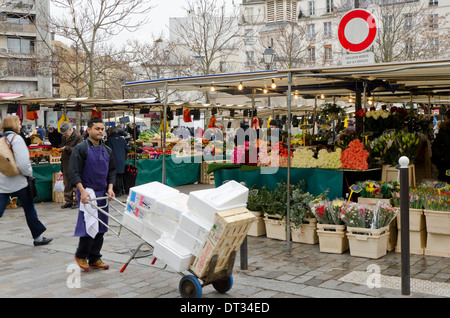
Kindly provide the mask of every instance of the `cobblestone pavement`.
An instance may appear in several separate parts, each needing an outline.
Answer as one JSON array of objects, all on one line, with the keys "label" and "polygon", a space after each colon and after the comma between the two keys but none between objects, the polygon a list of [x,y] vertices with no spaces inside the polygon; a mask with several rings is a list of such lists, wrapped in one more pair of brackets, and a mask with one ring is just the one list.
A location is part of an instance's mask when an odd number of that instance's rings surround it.
[{"label": "cobblestone pavement", "polygon": [[[158,261],[151,266],[152,256],[132,261],[124,273],[119,272],[129,257],[128,245],[133,250],[143,241],[123,229],[121,236],[126,245],[111,231],[105,236],[105,242],[102,252],[104,261],[112,266],[107,271],[93,270],[81,273],[78,287],[74,276],[76,267],[73,257],[78,241],[73,235],[78,210],[61,210],[58,203],[42,203],[36,205],[40,219],[48,227],[43,236],[54,238],[53,242],[46,246],[34,247],[27,227],[22,208],[7,210],[0,220],[0,297],[37,298],[180,298],[178,287],[181,276]],[[360,298],[389,298],[402,297],[400,289],[401,262],[399,253],[392,251],[382,258],[375,260],[350,256],[348,251],[341,255],[320,253],[318,245],[292,243],[290,256],[286,252],[286,242],[260,237],[248,237],[248,270],[240,270],[240,253],[238,253],[233,273],[234,287],[226,294],[220,294],[211,286],[203,287],[203,298]],[[411,255],[411,297],[421,298],[450,297],[450,258],[416,255]],[[178,187],[184,193],[206,186],[200,185]],[[113,231],[118,229],[118,225],[111,221]],[[372,276],[374,268],[382,275]],[[124,202],[127,197],[120,197]]]}]

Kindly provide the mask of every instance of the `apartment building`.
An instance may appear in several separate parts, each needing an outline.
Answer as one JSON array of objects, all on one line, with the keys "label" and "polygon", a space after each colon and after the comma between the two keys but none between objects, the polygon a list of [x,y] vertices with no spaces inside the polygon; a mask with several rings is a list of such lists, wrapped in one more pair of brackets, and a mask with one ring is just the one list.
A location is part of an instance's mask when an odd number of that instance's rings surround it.
[{"label": "apartment building", "polygon": [[242,54],[245,67],[250,70],[262,67],[258,61],[261,57],[265,47],[271,46],[277,54],[274,68],[308,67],[313,66],[318,67],[342,64],[342,55],[346,53],[340,45],[337,36],[338,28],[341,17],[347,12],[355,8],[355,1],[358,8],[362,8],[367,10],[377,17],[378,36],[376,41],[370,50],[374,52],[376,62],[384,62],[449,58],[449,44],[450,0],[299,0],[244,0],[241,6],[242,10],[242,19],[240,25],[244,33],[245,53]]},{"label": "apartment building", "polygon": [[51,71],[49,65],[49,53],[48,44],[50,40],[50,36],[45,30],[45,20],[49,10],[49,0],[25,0],[17,1],[11,0],[0,0],[0,63],[2,70],[0,74],[0,92],[5,93],[13,93],[22,94],[28,97],[51,97],[52,82]]}]

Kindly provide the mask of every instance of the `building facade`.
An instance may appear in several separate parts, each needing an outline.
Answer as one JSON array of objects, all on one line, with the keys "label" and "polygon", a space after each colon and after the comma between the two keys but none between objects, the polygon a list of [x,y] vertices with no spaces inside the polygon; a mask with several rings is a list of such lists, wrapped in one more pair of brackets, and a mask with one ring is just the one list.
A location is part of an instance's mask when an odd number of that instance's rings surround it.
[{"label": "building facade", "polygon": [[[50,58],[50,35],[46,27],[50,9],[49,0],[0,0],[0,93],[21,94],[26,97],[52,97],[52,76]],[[39,110],[38,115],[39,119],[32,124],[37,124],[44,125],[45,121],[44,110]],[[6,116],[7,110],[7,104],[0,105],[2,117]],[[27,123],[26,118],[23,123],[27,125],[32,123]]]}]

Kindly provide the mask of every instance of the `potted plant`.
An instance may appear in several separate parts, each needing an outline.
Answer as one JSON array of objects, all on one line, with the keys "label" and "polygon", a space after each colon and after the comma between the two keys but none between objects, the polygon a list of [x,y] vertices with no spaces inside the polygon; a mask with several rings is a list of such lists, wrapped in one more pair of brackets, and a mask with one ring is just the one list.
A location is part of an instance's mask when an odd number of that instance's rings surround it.
[{"label": "potted plant", "polygon": [[438,193],[436,189],[431,189],[424,194],[424,212],[426,220],[427,239],[426,248],[424,253],[427,255],[450,257],[450,193]]},{"label": "potted plant", "polygon": [[407,132],[400,130],[402,131],[392,131],[388,133],[385,133],[370,144],[373,152],[373,156],[380,158],[382,165],[382,181],[388,181],[397,180],[398,175],[398,171],[395,167],[398,163],[399,158],[403,156],[407,156],[412,164],[409,165],[410,175],[409,177],[411,186],[415,186],[415,170],[414,163],[417,157],[418,151],[421,146],[423,134],[415,132]]},{"label": "potted plant", "polygon": [[345,230],[346,226],[339,216],[346,203],[344,200],[336,199],[332,201],[326,200],[318,201],[316,200],[310,203],[311,210],[318,222],[317,227],[317,232],[319,240],[320,252],[343,254],[348,248],[348,242]]},{"label": "potted plant", "polygon": [[375,208],[370,208],[364,205],[353,203],[349,203],[342,209],[341,216],[342,221],[347,225],[347,235],[349,242],[350,255],[376,259],[386,255],[389,233],[389,225],[396,215],[396,210],[388,205],[379,202]]},{"label": "potted plant", "polygon": [[317,221],[314,217],[309,208],[309,204],[314,198],[311,194],[307,192],[305,193],[300,187],[292,191],[290,206],[290,213],[291,227],[292,241],[295,242],[310,244],[318,244],[317,227]]},{"label": "potted plant", "polygon": [[247,204],[247,209],[255,215],[256,221],[252,223],[249,229],[248,235],[258,237],[266,234],[265,223],[264,224],[263,214],[264,194],[266,190],[262,189],[252,188],[249,192]]},{"label": "potted plant", "polygon": [[276,189],[270,190],[265,185],[263,188],[265,192],[264,195],[264,201],[262,206],[264,214],[264,220],[266,227],[266,236],[270,238],[282,240],[287,240],[287,234],[286,223],[285,219],[287,207],[287,185],[282,179],[277,185]]}]

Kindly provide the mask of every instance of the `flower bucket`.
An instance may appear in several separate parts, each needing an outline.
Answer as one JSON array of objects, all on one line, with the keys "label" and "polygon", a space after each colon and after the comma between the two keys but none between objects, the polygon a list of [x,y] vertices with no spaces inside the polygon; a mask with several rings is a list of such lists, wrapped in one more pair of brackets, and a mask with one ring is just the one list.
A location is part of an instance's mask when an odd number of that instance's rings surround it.
[{"label": "flower bucket", "polygon": [[253,222],[250,227],[247,235],[257,237],[262,236],[266,234],[266,228],[264,220],[262,216],[262,212],[253,211],[249,211],[256,217],[256,221]]},{"label": "flower bucket", "polygon": [[431,233],[427,233],[427,240],[426,247],[424,253],[426,255],[444,257],[450,257],[450,235],[442,234]]},{"label": "flower bucket", "polygon": [[287,236],[286,221],[282,219],[280,215],[268,215],[266,214],[264,218],[265,225],[266,229],[266,234],[267,238],[270,238],[280,240],[287,240]]},{"label": "flower bucket", "polygon": [[426,220],[427,240],[426,246],[424,254],[428,255],[444,257],[450,257],[450,212],[440,211],[424,210]]},{"label": "flower bucket", "polygon": [[379,229],[372,229],[351,227],[347,227],[347,235],[349,243],[350,255],[353,256],[364,257],[366,258],[377,259],[387,254],[387,247],[389,235],[388,227],[384,227]]},{"label": "flower bucket", "polygon": [[442,211],[423,210],[426,218],[426,228],[428,233],[443,234],[450,235],[450,212]]},{"label": "flower bucket", "polygon": [[319,240],[319,244],[320,252],[327,253],[341,254],[346,251],[349,247],[348,241],[346,233],[346,225],[322,224],[317,224],[317,233]]},{"label": "flower bucket", "polygon": [[292,242],[295,242],[313,245],[319,243],[319,239],[317,233],[317,219],[313,218],[307,218],[303,220],[305,223],[300,225],[299,227],[291,226],[291,230]]},{"label": "flower bucket", "polygon": [[[427,234],[425,229],[424,229],[420,231],[410,231],[410,253],[412,254],[423,255],[426,246],[427,238]],[[396,252],[400,253],[401,251],[401,230],[398,230],[397,240],[397,244],[395,250]]]},{"label": "flower bucket", "polygon": [[[410,227],[410,231],[421,231],[425,229],[425,216],[423,212],[423,209],[414,209],[410,208],[409,211]],[[397,217],[397,227],[399,231],[401,229],[400,208],[398,208]]]}]

